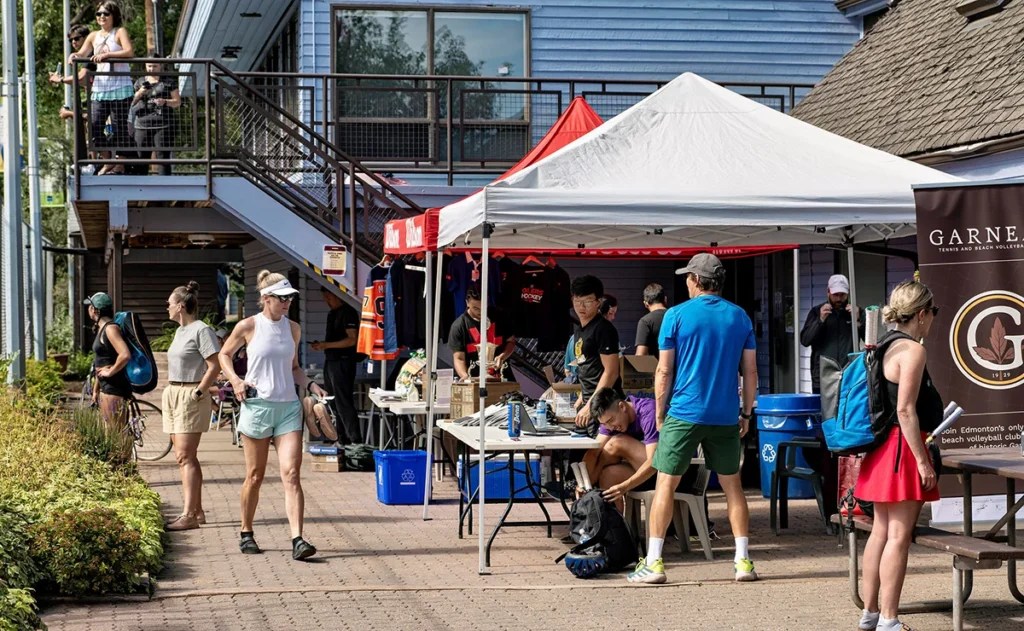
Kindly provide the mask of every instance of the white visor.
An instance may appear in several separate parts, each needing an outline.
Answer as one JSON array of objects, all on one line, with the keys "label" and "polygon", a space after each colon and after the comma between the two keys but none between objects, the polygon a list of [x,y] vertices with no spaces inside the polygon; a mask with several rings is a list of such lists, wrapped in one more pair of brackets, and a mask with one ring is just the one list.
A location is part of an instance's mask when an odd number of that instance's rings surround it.
[{"label": "white visor", "polygon": [[293,288],[288,280],[285,279],[265,288],[260,291],[261,296],[269,295],[282,296],[288,296],[297,294],[300,292]]}]

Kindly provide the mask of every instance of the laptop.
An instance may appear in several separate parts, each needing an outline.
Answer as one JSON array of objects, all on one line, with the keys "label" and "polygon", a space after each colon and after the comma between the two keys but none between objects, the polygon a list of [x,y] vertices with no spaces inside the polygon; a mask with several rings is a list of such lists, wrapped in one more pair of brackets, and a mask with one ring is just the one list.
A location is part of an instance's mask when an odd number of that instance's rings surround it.
[{"label": "laptop", "polygon": [[569,431],[556,425],[551,425],[547,427],[541,428],[536,427],[531,417],[526,411],[525,406],[519,406],[519,415],[521,434],[528,436],[556,436],[571,435]]}]

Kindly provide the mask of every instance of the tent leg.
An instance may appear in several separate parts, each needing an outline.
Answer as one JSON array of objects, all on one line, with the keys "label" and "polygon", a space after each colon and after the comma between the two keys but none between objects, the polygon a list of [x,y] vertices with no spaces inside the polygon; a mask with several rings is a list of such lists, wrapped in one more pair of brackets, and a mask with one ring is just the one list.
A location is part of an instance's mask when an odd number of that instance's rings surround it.
[{"label": "tent leg", "polygon": [[857,319],[856,317],[857,309],[856,281],[855,276],[855,253],[851,242],[847,247],[848,267],[850,286],[849,304],[854,315],[851,319],[853,347],[853,352],[858,352],[860,348]]},{"label": "tent leg", "polygon": [[[386,421],[385,417],[386,413],[386,409],[382,408],[380,409],[379,432],[378,436],[379,446],[379,450],[383,451],[386,443],[384,438]],[[380,360],[380,367],[381,372],[380,379],[380,387],[382,390],[386,390],[387,384],[387,360]]]},{"label": "tent leg", "polygon": [[427,333],[426,348],[426,357],[424,390],[427,411],[425,427],[426,453],[427,451],[425,478],[425,485],[423,509],[423,520],[428,519],[428,507],[431,495],[433,476],[433,435],[434,405],[434,382],[435,378],[432,365],[436,363],[436,339],[432,336],[433,328],[433,292],[432,288],[433,278],[432,252],[426,251],[425,274],[426,329]]},{"label": "tent leg", "polygon": [[480,394],[479,405],[479,448],[478,473],[479,487],[478,496],[479,500],[478,519],[478,550],[479,574],[489,574],[488,564],[485,549],[485,485],[486,463],[486,384],[488,373],[486,359],[489,292],[489,241],[492,228],[491,224],[483,223],[481,281],[481,289],[480,352],[479,383]]},{"label": "tent leg", "polygon": [[801,393],[801,348],[799,324],[800,322],[800,284],[801,280],[800,263],[800,249],[798,247],[793,250],[793,298],[794,346],[794,378],[795,382],[794,389],[795,393]]}]

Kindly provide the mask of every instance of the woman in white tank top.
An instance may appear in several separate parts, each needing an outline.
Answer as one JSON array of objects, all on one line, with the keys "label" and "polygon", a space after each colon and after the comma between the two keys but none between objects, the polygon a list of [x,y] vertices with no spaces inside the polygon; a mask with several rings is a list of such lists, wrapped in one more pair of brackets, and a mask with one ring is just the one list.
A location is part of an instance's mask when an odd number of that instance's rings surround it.
[{"label": "woman in white tank top", "polygon": [[[270,442],[274,442],[286,495],[286,509],[292,536],[293,558],[301,561],[315,554],[316,549],[302,538],[304,498],[299,476],[302,454],[302,410],[297,389],[322,396],[326,394],[317,384],[309,382],[299,363],[297,351],[301,333],[299,325],[286,317],[297,292],[284,276],[264,270],[258,276],[262,312],[237,324],[220,351],[220,365],[241,404],[238,431],[246,437],[243,443],[247,473],[241,496],[242,518],[240,548],[246,554],[262,553],[254,538],[252,524],[260,488],[266,468]],[[247,350],[248,366],[245,381],[234,372],[232,358],[244,344]]]},{"label": "woman in white tank top", "polygon": [[[89,34],[81,49],[72,55],[72,59],[90,58],[96,65],[90,96],[89,113],[90,136],[89,149],[95,152],[103,148],[118,148],[127,152],[133,145],[128,126],[128,114],[134,93],[130,76],[106,74],[113,72],[128,72],[130,68],[127,63],[113,63],[109,60],[128,59],[134,57],[134,49],[127,30],[122,26],[121,10],[116,2],[108,1],[99,3],[95,16],[100,29]],[[123,165],[105,165],[98,174],[124,173]],[[104,132],[108,117],[111,122],[114,134],[112,139],[107,139]],[[100,154],[107,159],[113,157],[111,151]]]}]

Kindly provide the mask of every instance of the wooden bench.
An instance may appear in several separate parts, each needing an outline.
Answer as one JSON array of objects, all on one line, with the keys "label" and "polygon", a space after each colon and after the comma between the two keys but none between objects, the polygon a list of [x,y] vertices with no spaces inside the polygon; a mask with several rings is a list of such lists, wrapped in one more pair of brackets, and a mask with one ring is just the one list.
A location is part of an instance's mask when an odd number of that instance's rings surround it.
[{"label": "wooden bench", "polygon": [[[1024,560],[1024,548],[1017,548],[990,540],[972,537],[930,527],[917,526],[912,536],[912,542],[923,547],[950,554],[953,558],[953,594],[951,602],[913,603],[900,608],[901,613],[920,613],[952,610],[954,631],[963,631],[963,608],[970,596],[973,586],[973,571],[980,569],[998,569],[1005,560]],[[865,516],[854,516],[851,529],[849,518],[839,514],[831,516],[831,521],[839,526],[847,536],[849,552],[850,567],[849,580],[852,600],[858,608],[863,609],[864,605],[859,593],[857,538],[859,532],[872,532],[873,520]]]}]

